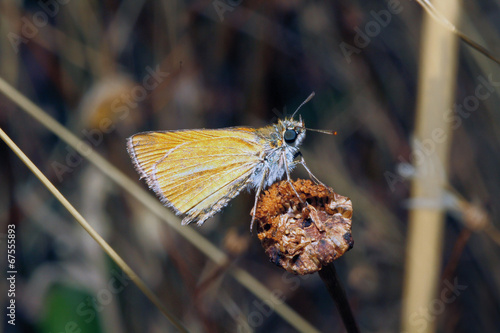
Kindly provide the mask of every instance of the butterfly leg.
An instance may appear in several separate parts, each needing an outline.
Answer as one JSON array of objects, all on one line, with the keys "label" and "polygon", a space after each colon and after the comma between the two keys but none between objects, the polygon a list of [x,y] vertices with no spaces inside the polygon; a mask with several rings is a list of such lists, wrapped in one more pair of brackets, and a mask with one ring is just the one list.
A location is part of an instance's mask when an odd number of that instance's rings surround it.
[{"label": "butterfly leg", "polygon": [[[288,183],[291,187],[297,196],[301,203],[304,203],[300,196],[293,185],[291,181],[291,179],[288,164],[287,160],[285,155],[282,155],[282,157],[284,161],[287,178],[287,181]],[[296,162],[291,162],[294,163]]]},{"label": "butterfly leg", "polygon": [[252,233],[254,221],[255,221],[255,215],[257,207],[258,199],[263,188],[265,183],[265,181],[268,175],[268,169],[266,169],[263,173],[262,179],[256,193],[255,197],[254,206],[252,210],[252,218],[250,228],[250,232]]},{"label": "butterfly leg", "polygon": [[315,176],[314,175],[307,166],[304,159],[302,155],[300,155],[301,159],[299,162],[296,163],[303,165],[302,166],[305,168],[309,175],[313,180],[313,181],[326,187],[326,185],[325,185]]}]

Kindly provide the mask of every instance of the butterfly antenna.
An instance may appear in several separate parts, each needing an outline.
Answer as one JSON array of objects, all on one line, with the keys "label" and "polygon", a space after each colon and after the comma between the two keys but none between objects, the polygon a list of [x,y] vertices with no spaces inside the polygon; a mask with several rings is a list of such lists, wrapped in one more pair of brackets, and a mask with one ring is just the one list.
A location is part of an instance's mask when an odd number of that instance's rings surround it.
[{"label": "butterfly antenna", "polygon": [[306,128],[306,130],[311,131],[317,132],[325,134],[333,135],[337,135],[337,131],[328,130],[314,129]]},{"label": "butterfly antenna", "polygon": [[307,98],[306,100],[302,102],[292,115],[291,119],[292,118],[293,120],[293,118],[298,111],[299,111],[302,106],[308,102],[315,96],[315,92],[312,92]]}]

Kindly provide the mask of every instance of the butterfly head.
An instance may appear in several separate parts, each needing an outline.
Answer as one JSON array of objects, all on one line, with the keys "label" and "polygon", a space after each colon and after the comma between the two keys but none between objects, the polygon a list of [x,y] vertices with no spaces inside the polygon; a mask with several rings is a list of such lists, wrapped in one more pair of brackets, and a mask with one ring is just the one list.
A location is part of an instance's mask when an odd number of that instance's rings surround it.
[{"label": "butterfly head", "polygon": [[305,137],[306,131],[305,125],[300,116],[298,121],[291,118],[280,121],[280,130],[282,137],[282,142],[287,145],[297,147],[302,143]]},{"label": "butterfly head", "polygon": [[302,120],[303,119],[295,120],[291,119],[286,119],[279,121],[278,126],[279,132],[281,136],[281,142],[289,146],[298,147],[302,142],[306,136],[306,129]]}]

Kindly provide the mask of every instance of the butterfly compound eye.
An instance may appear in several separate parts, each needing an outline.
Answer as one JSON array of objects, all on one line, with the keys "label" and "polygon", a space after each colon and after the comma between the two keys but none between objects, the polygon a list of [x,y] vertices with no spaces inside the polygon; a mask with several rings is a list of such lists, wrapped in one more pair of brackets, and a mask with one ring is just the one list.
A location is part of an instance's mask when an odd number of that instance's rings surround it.
[{"label": "butterfly compound eye", "polygon": [[295,130],[291,129],[287,129],[284,133],[284,139],[286,143],[292,143],[296,140],[297,136],[297,134]]}]

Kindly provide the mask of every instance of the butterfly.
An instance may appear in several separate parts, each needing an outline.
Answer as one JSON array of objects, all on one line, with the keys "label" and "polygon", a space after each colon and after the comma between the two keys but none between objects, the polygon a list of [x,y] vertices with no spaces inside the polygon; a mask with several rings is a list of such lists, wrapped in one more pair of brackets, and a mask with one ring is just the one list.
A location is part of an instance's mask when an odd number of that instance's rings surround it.
[{"label": "butterfly", "polygon": [[[298,148],[305,138],[306,128],[301,118],[293,120],[295,113],[314,96],[313,92],[297,109],[291,117],[280,120],[275,124],[261,128],[237,127],[218,129],[199,129],[143,132],[131,136],[127,141],[127,149],[137,171],[159,198],[163,204],[173,209],[177,215],[184,215],[182,225],[196,222],[201,225],[223,208],[244,189],[252,189],[256,191],[254,211],[260,194],[265,188],[286,175],[290,184],[290,172],[300,163],[315,181],[320,183],[307,166]],[[312,130],[329,134],[336,134],[329,131]],[[255,215],[251,222],[251,231]]]}]

